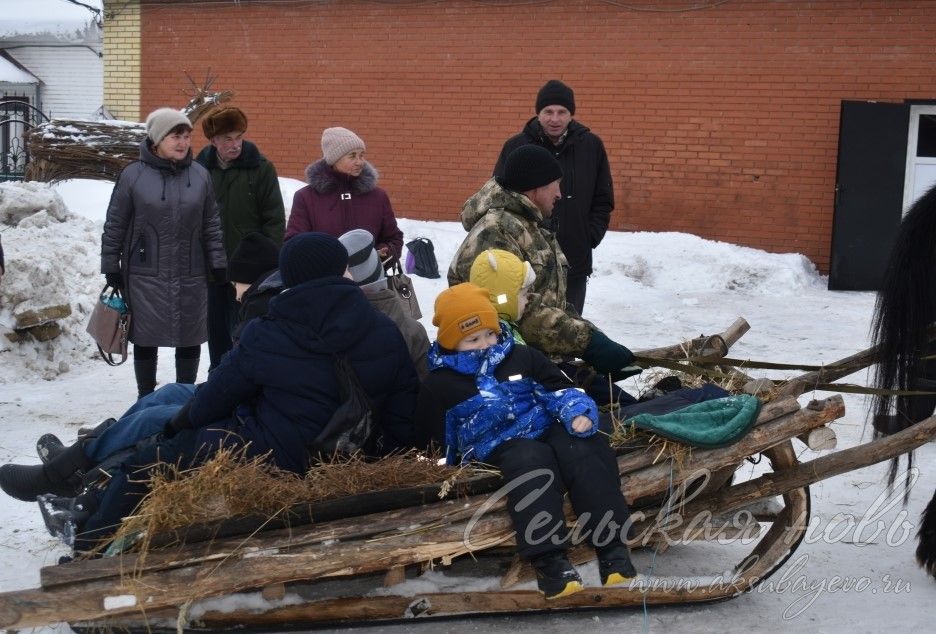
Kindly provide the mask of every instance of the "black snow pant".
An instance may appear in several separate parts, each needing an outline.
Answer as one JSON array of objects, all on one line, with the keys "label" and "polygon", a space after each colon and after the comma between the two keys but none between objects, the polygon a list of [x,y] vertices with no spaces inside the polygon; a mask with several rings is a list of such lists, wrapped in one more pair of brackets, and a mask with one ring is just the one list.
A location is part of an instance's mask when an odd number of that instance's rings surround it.
[{"label": "black snow pant", "polygon": [[[555,423],[538,439],[512,439],[500,444],[486,460],[501,470],[507,492],[508,510],[515,528],[518,554],[523,560],[531,560],[545,553],[565,550],[573,543],[586,542],[597,548],[614,544],[624,544],[629,526],[629,509],[621,491],[616,459],[605,435],[600,433],[584,438],[569,435],[561,423]],[[568,491],[573,509],[578,518],[576,529],[571,533],[566,529],[563,511],[563,491]]]}]

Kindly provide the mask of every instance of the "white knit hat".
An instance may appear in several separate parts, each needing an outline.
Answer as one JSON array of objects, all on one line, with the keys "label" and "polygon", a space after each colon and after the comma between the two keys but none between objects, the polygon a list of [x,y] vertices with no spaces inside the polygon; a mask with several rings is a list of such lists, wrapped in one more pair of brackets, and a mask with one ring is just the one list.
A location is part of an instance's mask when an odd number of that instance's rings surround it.
[{"label": "white knit hat", "polygon": [[149,114],[146,120],[146,127],[147,135],[154,145],[158,145],[169,133],[172,129],[179,125],[184,125],[192,130],[192,124],[188,117],[180,111],[168,107],[164,107],[156,110]]},{"label": "white knit hat", "polygon": [[365,145],[362,139],[353,132],[343,127],[332,127],[324,130],[322,134],[321,143],[324,157],[327,164],[331,166],[348,153],[355,150],[365,150]]}]

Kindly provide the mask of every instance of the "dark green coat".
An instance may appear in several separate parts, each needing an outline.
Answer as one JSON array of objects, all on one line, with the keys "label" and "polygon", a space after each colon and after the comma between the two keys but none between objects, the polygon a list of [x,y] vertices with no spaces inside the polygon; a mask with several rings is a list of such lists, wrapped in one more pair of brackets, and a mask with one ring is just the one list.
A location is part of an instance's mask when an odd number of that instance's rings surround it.
[{"label": "dark green coat", "polygon": [[221,221],[225,249],[229,259],[246,234],[256,231],[261,232],[278,244],[282,243],[285,227],[285,212],[275,167],[259,151],[256,145],[244,140],[241,154],[228,169],[220,169],[215,148],[209,145],[200,152],[196,160],[210,172],[217,201],[221,211]]}]

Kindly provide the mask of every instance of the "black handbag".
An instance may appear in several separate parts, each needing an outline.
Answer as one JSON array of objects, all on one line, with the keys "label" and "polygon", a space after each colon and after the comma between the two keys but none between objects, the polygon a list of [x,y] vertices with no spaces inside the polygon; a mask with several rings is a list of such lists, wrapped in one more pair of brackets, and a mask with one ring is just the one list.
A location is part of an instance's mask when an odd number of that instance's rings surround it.
[{"label": "black handbag", "polygon": [[440,277],[437,259],[435,256],[433,243],[427,238],[419,237],[405,244],[408,250],[406,272],[430,279],[436,279]]}]

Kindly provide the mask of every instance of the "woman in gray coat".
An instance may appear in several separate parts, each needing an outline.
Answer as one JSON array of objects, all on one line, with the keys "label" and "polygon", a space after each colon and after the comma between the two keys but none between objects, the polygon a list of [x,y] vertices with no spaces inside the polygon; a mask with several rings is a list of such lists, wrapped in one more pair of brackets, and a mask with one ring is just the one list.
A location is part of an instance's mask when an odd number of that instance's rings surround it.
[{"label": "woman in gray coat", "polygon": [[219,214],[209,174],[202,166],[192,161],[191,142],[192,125],[184,113],[168,108],[160,108],[151,113],[146,120],[147,138],[140,144],[140,159],[126,167],[120,174],[108,207],[102,238],[102,271],[110,285],[121,289],[132,313],[130,340],[133,344],[134,365],[139,397],[155,389],[158,347],[175,347],[176,383],[195,383],[201,344],[207,340],[207,297],[206,276],[209,269],[216,279],[225,279],[226,258],[223,246]]}]

